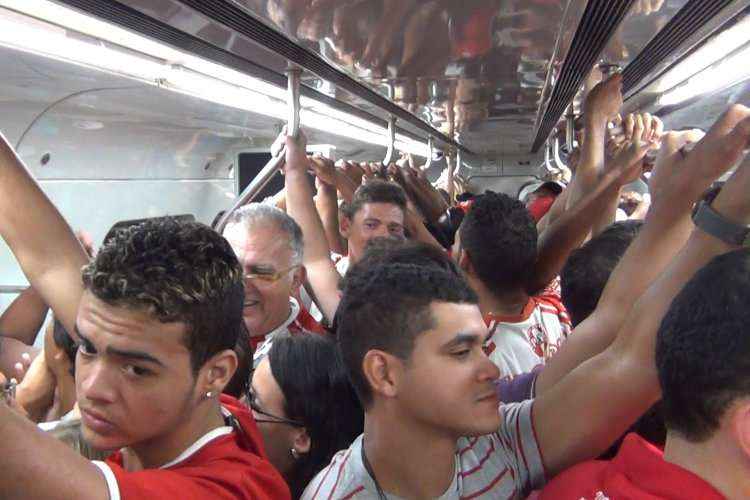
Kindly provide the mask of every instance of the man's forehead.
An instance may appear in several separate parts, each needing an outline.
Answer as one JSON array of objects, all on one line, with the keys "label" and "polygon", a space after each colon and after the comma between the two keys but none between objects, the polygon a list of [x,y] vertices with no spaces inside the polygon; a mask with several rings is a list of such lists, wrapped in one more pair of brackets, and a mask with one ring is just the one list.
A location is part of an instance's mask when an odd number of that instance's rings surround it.
[{"label": "man's forehead", "polygon": [[474,304],[435,301],[430,304],[430,310],[433,320],[434,326],[434,330],[439,331],[447,335],[452,335],[457,333],[472,334],[483,336],[487,334],[487,328],[484,322],[478,305]]},{"label": "man's forehead", "polygon": [[142,348],[147,347],[151,349],[172,353],[182,352],[187,349],[184,343],[184,338],[187,332],[187,325],[182,322],[163,323],[151,312],[145,308],[137,308],[107,304],[96,297],[92,292],[87,290],[83,295],[79,307],[76,320],[76,336],[82,335],[89,341],[104,342],[122,347],[136,345]]},{"label": "man's forehead", "polygon": [[268,224],[257,224],[249,226],[239,223],[227,227],[224,232],[224,236],[227,240],[243,266],[262,262],[269,263],[284,262],[290,258],[292,253],[288,236],[278,228]]},{"label": "man's forehead", "polygon": [[404,212],[402,208],[395,204],[379,202],[370,202],[364,204],[360,210],[355,215],[363,219],[368,218],[391,219],[397,219],[402,221],[404,218]]}]

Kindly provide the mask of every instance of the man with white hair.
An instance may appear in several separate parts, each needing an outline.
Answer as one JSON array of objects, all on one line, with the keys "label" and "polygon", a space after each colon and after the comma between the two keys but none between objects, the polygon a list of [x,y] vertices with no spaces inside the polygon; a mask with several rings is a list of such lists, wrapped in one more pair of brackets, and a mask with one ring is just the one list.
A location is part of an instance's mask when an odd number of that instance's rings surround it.
[{"label": "man with white hair", "polygon": [[255,352],[253,365],[257,365],[270,348],[274,337],[283,332],[296,333],[306,330],[322,332],[321,327],[300,304],[299,298],[300,288],[307,276],[303,262],[303,237],[301,229],[293,219],[277,208],[263,204],[249,204],[239,209],[232,214],[223,232],[242,265],[245,277],[245,299],[243,311],[243,318]]}]

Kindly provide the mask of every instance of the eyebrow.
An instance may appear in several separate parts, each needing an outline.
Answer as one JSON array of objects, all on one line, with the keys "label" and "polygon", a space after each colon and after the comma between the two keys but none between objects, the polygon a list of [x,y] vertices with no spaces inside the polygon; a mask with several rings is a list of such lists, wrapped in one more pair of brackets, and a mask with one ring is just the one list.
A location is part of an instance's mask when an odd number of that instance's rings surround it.
[{"label": "eyebrow", "polygon": [[453,339],[446,343],[443,347],[448,349],[462,345],[467,345],[472,346],[478,343],[483,342],[480,336],[476,334],[464,333],[458,333]]},{"label": "eyebrow", "polygon": [[[107,354],[123,358],[148,362],[161,366],[165,366],[161,361],[147,353],[140,351],[132,351],[117,349],[109,346],[105,349]],[[76,324],[75,330],[83,342],[92,346],[94,345],[86,336],[82,335]]]}]

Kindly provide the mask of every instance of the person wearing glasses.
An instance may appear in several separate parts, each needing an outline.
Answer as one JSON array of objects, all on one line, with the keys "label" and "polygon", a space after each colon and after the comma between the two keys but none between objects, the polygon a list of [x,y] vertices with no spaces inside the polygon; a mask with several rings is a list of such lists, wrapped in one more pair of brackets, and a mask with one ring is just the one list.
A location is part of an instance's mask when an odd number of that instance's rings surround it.
[{"label": "person wearing glasses", "polygon": [[336,452],[348,448],[363,429],[363,411],[347,375],[334,340],[329,337],[307,333],[298,335],[279,335],[267,354],[254,372],[247,399],[261,433],[269,460],[282,474],[290,488],[293,498],[299,498],[304,488],[320,470],[329,463]]},{"label": "person wearing glasses", "polygon": [[248,204],[233,213],[223,233],[244,268],[245,298],[243,310],[243,319],[250,337],[250,344],[255,351],[253,362],[254,368],[268,352],[275,337],[282,332],[298,333],[304,331],[323,332],[322,328],[300,304],[299,297],[300,289],[306,278],[306,272],[302,262],[303,256],[303,239],[301,229],[293,219],[277,208],[262,204]]}]

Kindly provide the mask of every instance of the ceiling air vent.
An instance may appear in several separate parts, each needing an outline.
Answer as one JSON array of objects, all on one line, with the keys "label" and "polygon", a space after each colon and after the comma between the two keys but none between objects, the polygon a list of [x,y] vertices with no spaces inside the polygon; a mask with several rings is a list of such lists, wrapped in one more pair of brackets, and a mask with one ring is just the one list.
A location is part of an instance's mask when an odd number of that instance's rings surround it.
[{"label": "ceiling air vent", "polygon": [[575,96],[580,86],[596,62],[611,37],[631,7],[633,0],[590,0],[585,9],[560,72],[557,82],[553,89],[551,97],[539,126],[532,150],[534,154],[540,149],[563,114],[566,108]]},{"label": "ceiling air vent", "polygon": [[672,18],[657,34],[625,69],[623,73],[623,93],[626,94],[630,92],[662,62],[668,57],[684,42],[694,33],[700,29],[723,9],[733,3],[732,0],[705,0],[701,1],[690,1],[679,11]]}]

